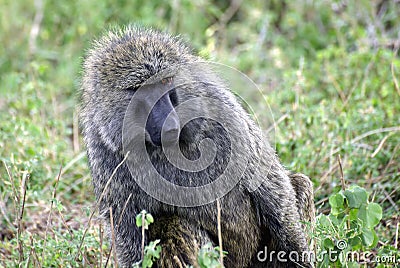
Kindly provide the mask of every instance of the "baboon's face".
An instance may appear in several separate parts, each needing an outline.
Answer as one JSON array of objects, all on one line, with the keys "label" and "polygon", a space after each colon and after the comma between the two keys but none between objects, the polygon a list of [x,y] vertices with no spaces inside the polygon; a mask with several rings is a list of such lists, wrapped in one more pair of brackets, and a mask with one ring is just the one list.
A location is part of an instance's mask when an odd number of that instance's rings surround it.
[{"label": "baboon's face", "polygon": [[135,108],[133,112],[132,118],[143,118],[146,123],[145,127],[146,135],[146,141],[152,143],[153,145],[160,146],[162,141],[162,145],[169,145],[178,141],[180,125],[179,119],[174,107],[178,105],[177,93],[174,87],[173,77],[167,77],[153,83],[142,86],[134,95],[135,101]]},{"label": "baboon's face", "polygon": [[[135,39],[120,43],[112,43],[100,52],[92,52],[84,64],[85,74],[83,78],[83,106],[85,110],[83,119],[87,132],[95,131],[106,145],[113,151],[118,151],[122,149],[122,136],[123,124],[127,109],[132,99],[136,101],[134,108],[129,117],[133,120],[145,117],[139,131],[145,131],[146,143],[156,146],[172,144],[178,140],[180,124],[174,107],[178,105],[178,95],[175,89],[172,75],[160,75],[163,71],[177,65],[182,61],[187,61],[191,57],[186,54],[180,55],[186,50],[168,43],[160,43],[156,47],[152,39]],[[159,38],[155,35],[154,39]]]}]

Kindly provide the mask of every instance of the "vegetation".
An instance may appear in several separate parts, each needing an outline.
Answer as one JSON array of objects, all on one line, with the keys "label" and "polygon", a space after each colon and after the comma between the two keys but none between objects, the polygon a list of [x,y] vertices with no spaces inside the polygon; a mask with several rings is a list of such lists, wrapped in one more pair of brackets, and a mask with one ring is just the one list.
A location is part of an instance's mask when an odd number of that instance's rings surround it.
[{"label": "vegetation", "polygon": [[[399,56],[400,2],[392,0],[362,1],[261,1],[213,1],[209,0],[193,1],[109,1],[18,1],[2,0],[0,23],[0,156],[0,266],[8,267],[25,266],[57,267],[72,266],[104,266],[110,249],[101,224],[90,216],[94,203],[86,157],[81,144],[75,108],[82,58],[91,41],[109,27],[131,23],[139,23],[182,34],[203,57],[232,66],[248,75],[264,93],[275,117],[275,146],[282,161],[289,169],[308,174],[314,182],[318,219],[314,239],[318,250],[338,248],[337,241],[345,239],[351,250],[369,250],[373,256],[398,256],[400,212],[400,60]],[[255,96],[245,96],[254,111],[263,114],[264,104]],[[366,265],[361,260],[351,263],[343,260],[331,263],[333,267]],[[202,250],[202,256],[215,256],[214,248]],[[159,249],[154,242],[148,249],[156,257]],[[203,264],[215,262],[216,258],[198,258]],[[329,264],[324,260],[319,265],[325,267]],[[393,266],[393,261],[379,264]],[[238,95],[247,95],[244,88]]]},{"label": "vegetation", "polygon": [[135,267],[144,267],[142,268],[152,267],[152,266],[154,262],[155,261],[160,258],[161,246],[157,245],[160,241],[161,240],[150,241],[148,246],[144,246],[144,238],[145,234],[144,231],[147,230],[149,225],[154,222],[153,216],[145,211],[144,209],[143,211],[136,216],[136,226],[142,228],[142,248],[143,256],[142,261],[138,262],[133,265]]}]

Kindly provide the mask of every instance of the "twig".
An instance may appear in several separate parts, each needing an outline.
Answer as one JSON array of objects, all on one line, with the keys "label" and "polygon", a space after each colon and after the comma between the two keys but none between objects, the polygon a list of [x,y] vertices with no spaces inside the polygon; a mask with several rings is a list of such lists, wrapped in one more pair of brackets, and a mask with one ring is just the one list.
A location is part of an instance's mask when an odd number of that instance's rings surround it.
[{"label": "twig", "polygon": [[216,200],[217,206],[217,221],[218,239],[219,245],[220,263],[223,267],[223,255],[222,240],[221,223],[221,209],[220,200],[218,199]]},{"label": "twig", "polygon": [[[400,176],[400,171],[398,172],[394,171],[392,172],[387,173],[383,172],[379,172],[381,173],[381,175],[374,177],[370,179],[370,183],[379,183],[384,182],[391,179],[388,177],[390,176],[394,177],[395,176]],[[393,165],[397,165],[397,161],[396,163],[393,163]],[[394,167],[397,168],[397,166]]]},{"label": "twig", "polygon": [[128,151],[124,158],[117,166],[114,170],[107,182],[100,196],[95,205],[91,214],[90,214],[87,226],[85,229],[79,245],[78,247],[78,251],[76,256],[76,260],[78,258],[81,253],[81,249],[84,241],[85,236],[90,226],[91,221],[100,203],[100,202],[104,196],[108,187],[116,173],[116,172],[120,167],[125,162],[129,155],[130,151]]},{"label": "twig", "polygon": [[395,241],[394,246],[397,250],[398,247],[398,243],[399,231],[399,220],[397,223],[396,230]]},{"label": "twig", "polygon": [[100,246],[100,252],[99,263],[100,261],[99,266],[100,268],[102,267],[103,253],[103,241],[104,231],[102,227],[102,225],[100,222],[99,226],[99,230]]},{"label": "twig", "polygon": [[[117,228],[118,228],[122,220],[122,218],[128,203],[131,197],[132,197],[132,192],[128,197],[125,203],[122,211],[117,224],[116,227]],[[114,245],[112,244],[111,243],[109,254],[108,252],[107,257],[105,267],[107,267],[111,254],[113,250]]]},{"label": "twig", "polygon": [[29,259],[31,255],[32,257],[33,261],[33,265],[35,268],[35,258],[34,253],[35,255],[34,247],[33,238],[31,234],[30,236],[30,243],[31,249],[29,254],[29,256],[30,254]]},{"label": "twig", "polygon": [[389,134],[385,136],[379,144],[376,150],[372,153],[370,157],[373,158],[377,155],[378,152],[382,149],[383,145],[385,142],[393,133],[389,133]]},{"label": "twig", "polygon": [[[346,187],[344,177],[342,165],[341,160],[340,153],[338,156],[338,161],[340,173],[340,178],[343,192],[344,190],[345,192]],[[348,218],[347,223],[347,228],[350,229],[350,223],[351,225],[350,218]],[[348,211],[348,208],[347,209]]]},{"label": "twig", "polygon": [[60,217],[64,226],[67,230],[71,236],[71,240],[73,240],[73,237],[74,235],[71,229],[68,225],[64,217],[61,212],[61,211],[58,210],[59,214]]},{"label": "twig", "polygon": [[346,188],[345,183],[343,171],[341,160],[341,157],[339,153],[338,157],[338,161],[340,173],[340,178],[343,192],[344,191],[345,191]]},{"label": "twig", "polygon": [[223,25],[224,28],[227,23],[228,23],[238,10],[240,7],[242,0],[231,0],[230,6],[228,8],[221,16],[219,20],[220,24]]},{"label": "twig", "polygon": [[391,158],[389,159],[388,163],[385,167],[382,173],[383,174],[385,174],[389,168],[389,167],[393,160],[395,156],[397,151],[400,147],[400,143],[396,145],[391,154]]},{"label": "twig", "polygon": [[[111,231],[112,239],[112,243],[114,246],[116,242],[115,235],[114,227],[113,216],[112,207],[109,208],[110,212],[110,219]],[[115,267],[117,267],[117,258],[116,256],[115,245],[112,250],[113,254],[114,262]]]},{"label": "twig", "polygon": [[39,266],[39,262],[34,245],[32,234],[30,236],[30,242],[31,246],[30,255],[32,256],[33,266],[33,267],[37,267]]},{"label": "twig", "polygon": [[350,143],[354,143],[357,142],[362,139],[371,135],[387,132],[392,132],[400,131],[400,126],[396,126],[394,127],[390,127],[377,129],[369,131],[361,135],[354,138],[350,141]]},{"label": "twig", "polygon": [[277,120],[275,121],[274,122],[273,126],[271,126],[264,132],[267,133],[268,133],[273,130],[276,129],[276,128],[278,125],[279,124],[289,116],[289,114],[287,113],[283,115]]},{"label": "twig", "polygon": [[74,157],[71,161],[67,163],[64,167],[61,175],[65,174],[66,172],[67,171],[77,162],[81,159],[86,156],[86,152],[82,152],[80,153]]},{"label": "twig", "polygon": [[141,228],[142,234],[141,248],[142,252],[142,260],[144,259],[144,255],[145,239],[145,214],[143,211],[142,216],[142,230]]},{"label": "twig", "polygon": [[128,203],[132,196],[132,194],[131,192],[127,199],[125,203],[122,211],[118,221],[117,226],[119,226],[122,220],[122,218]]},{"label": "twig", "polygon": [[[392,127],[382,128],[372,130],[364,133],[361,135],[356,137],[351,140],[350,139],[350,144],[353,144],[369,136],[376,134],[388,132],[395,132],[400,131],[400,126],[396,126]],[[337,153],[342,149],[340,148],[336,148],[338,149],[332,150],[329,154],[329,156],[331,156]]]},{"label": "twig", "polygon": [[178,258],[175,254],[173,258],[174,260],[178,266],[180,268],[184,268],[183,264],[182,263],[179,258]]},{"label": "twig", "polygon": [[[398,211],[397,205],[396,204],[391,197],[392,194],[396,192],[394,191],[393,191],[390,193],[389,193],[385,190],[383,188],[383,193],[385,194],[385,198],[380,202],[381,204],[385,201],[388,200],[389,202],[396,211]],[[396,188],[395,190],[397,190]]]},{"label": "twig", "polygon": [[317,207],[325,202],[327,202],[329,199],[329,197],[326,197],[321,199],[315,203],[315,207]]},{"label": "twig", "polygon": [[13,200],[14,205],[15,215],[17,215],[18,208],[17,204],[20,204],[20,197],[17,193],[15,186],[14,180],[10,170],[9,169],[5,161],[3,159],[3,163],[7,172],[7,174],[10,180],[14,197]]},{"label": "twig", "polygon": [[198,256],[199,254],[199,248],[200,248],[198,243],[196,239],[193,239],[194,256]]},{"label": "twig", "polygon": [[23,260],[24,258],[24,253],[21,239],[22,223],[23,215],[25,206],[26,196],[26,184],[27,180],[29,180],[30,175],[26,173],[24,173],[23,177],[22,186],[21,184],[22,190],[21,188],[22,194],[22,202],[20,211],[19,216],[17,222],[17,239],[19,255],[19,260],[20,264]]},{"label": "twig", "polygon": [[111,244],[109,251],[107,255],[107,257],[104,267],[107,267],[111,256],[111,254],[114,249],[113,248],[113,244]]},{"label": "twig", "polygon": [[57,177],[56,182],[53,189],[52,197],[49,214],[48,213],[47,223],[45,231],[44,239],[43,243],[43,247],[42,256],[41,255],[42,262],[40,263],[40,267],[42,267],[42,265],[44,258],[45,249],[46,247],[48,230],[50,225],[51,220],[51,216],[55,198],[56,198],[56,192],[60,177],[61,177],[62,167],[61,165]]}]

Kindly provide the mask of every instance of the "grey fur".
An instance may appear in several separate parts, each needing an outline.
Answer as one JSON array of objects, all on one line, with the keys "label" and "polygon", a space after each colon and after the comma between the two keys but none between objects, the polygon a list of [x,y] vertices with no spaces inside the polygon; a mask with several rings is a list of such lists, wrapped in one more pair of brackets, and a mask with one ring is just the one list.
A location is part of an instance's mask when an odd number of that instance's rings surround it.
[{"label": "grey fur", "polygon": [[[268,245],[268,250],[278,250],[303,252],[308,250],[307,237],[299,221],[314,219],[312,184],[306,176],[290,175],[280,163],[275,153],[262,136],[261,132],[229,91],[224,86],[200,84],[207,81],[207,74],[199,74],[192,78],[198,81],[197,85],[180,92],[179,100],[201,95],[209,96],[227,104],[232,110],[225,112],[232,117],[239,117],[246,122],[250,135],[251,150],[243,152],[250,159],[246,170],[237,186],[221,199],[222,215],[221,221],[224,249],[229,253],[224,259],[225,267],[296,267],[294,263],[278,263],[275,259],[272,263],[258,262],[256,258],[258,252]],[[133,94],[128,88],[135,88],[160,71],[178,64],[182,65],[199,60],[179,38],[163,33],[134,26],[128,26],[123,29],[110,32],[94,44],[93,48],[89,51],[84,63],[80,116],[96,197],[99,198],[107,182],[117,165],[123,160],[122,143],[122,124],[125,111]],[[175,256],[184,264],[195,265],[198,250],[204,243],[211,242],[218,246],[217,233],[217,211],[215,202],[198,207],[177,207],[164,204],[150,197],[137,185],[128,169],[124,163],[117,172],[100,204],[100,213],[109,226],[109,207],[112,207],[115,224],[119,220],[122,209],[129,195],[134,194],[127,206],[120,225],[115,229],[117,253],[119,264],[124,267],[129,267],[141,258],[141,231],[135,227],[135,215],[144,209],[153,214],[155,222],[150,228],[145,242],[161,238],[162,254],[161,260],[157,263],[158,267],[177,267]],[[203,172],[192,175],[171,168],[158,148],[152,147],[151,152],[153,162],[167,178],[183,185],[194,186],[209,182],[213,174],[220,172],[220,165],[215,165]],[[189,158],[197,153],[196,144],[206,137],[219,140],[222,149],[226,144],[224,138],[218,131],[207,131],[216,126],[201,120],[186,128],[187,144],[181,148]],[[222,163],[226,161],[223,150],[218,156]],[[262,184],[254,191],[248,191],[258,182]],[[137,172],[145,172],[146,167],[139,167]],[[302,264],[310,267],[309,263]]]}]

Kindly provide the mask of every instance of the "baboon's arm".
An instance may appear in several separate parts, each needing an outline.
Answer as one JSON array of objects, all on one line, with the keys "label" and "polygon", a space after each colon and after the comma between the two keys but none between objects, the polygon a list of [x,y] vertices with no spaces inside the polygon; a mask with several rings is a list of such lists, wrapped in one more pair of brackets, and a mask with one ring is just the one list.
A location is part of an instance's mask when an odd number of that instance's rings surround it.
[{"label": "baboon's arm", "polygon": [[310,179],[306,175],[299,173],[288,174],[291,183],[295,191],[298,210],[299,212],[301,221],[311,223],[315,222],[315,209],[314,202],[313,185]]},{"label": "baboon's arm", "polygon": [[[309,200],[309,194],[297,192],[302,189],[301,185],[306,185],[307,183],[302,184],[299,176],[288,177],[285,172],[270,170],[266,178],[256,190],[250,193],[255,209],[257,218],[261,228],[266,237],[262,237],[262,241],[267,244],[260,247],[268,247],[268,250],[280,251],[284,251],[288,254],[293,251],[297,251],[301,257],[301,252],[308,251],[307,236],[301,223],[303,217],[308,213],[307,208],[303,209],[298,209],[305,204],[304,200]],[[311,264],[304,262],[300,262],[305,267],[311,266]],[[291,180],[295,181],[296,185],[292,187]],[[258,175],[261,175],[262,171],[257,171]],[[297,201],[298,195],[301,200]]]}]

